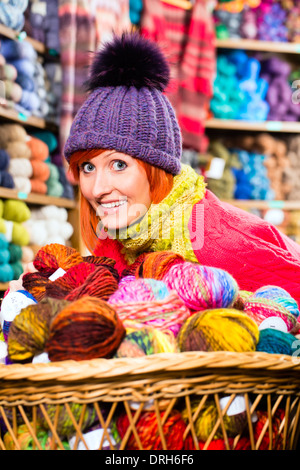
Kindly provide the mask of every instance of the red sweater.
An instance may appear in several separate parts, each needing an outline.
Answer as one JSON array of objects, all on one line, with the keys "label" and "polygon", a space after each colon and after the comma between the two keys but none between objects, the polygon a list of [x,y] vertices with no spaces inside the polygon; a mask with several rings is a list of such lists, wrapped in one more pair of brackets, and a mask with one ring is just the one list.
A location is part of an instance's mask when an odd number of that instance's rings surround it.
[{"label": "red sweater", "polygon": [[[285,235],[280,233],[276,228],[258,217],[221,201],[207,189],[205,198],[194,206],[188,226],[194,252],[200,264],[224,269],[235,278],[241,290],[254,291],[261,286],[274,285],[284,288],[300,304],[300,246]],[[120,274],[127,265],[121,251],[121,244],[114,240],[106,240],[97,246],[95,255],[111,257],[116,260],[116,267]]]}]

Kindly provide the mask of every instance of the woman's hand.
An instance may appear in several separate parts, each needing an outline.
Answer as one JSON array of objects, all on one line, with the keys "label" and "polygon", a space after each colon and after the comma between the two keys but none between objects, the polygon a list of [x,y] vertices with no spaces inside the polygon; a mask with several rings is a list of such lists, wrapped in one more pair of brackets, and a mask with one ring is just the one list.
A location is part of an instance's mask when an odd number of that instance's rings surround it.
[{"label": "woman's hand", "polygon": [[31,263],[26,264],[24,268],[24,271],[18,280],[14,280],[9,282],[9,291],[11,292],[15,292],[23,289],[23,284],[22,280],[24,275],[28,273],[32,273],[37,272],[37,270],[34,266],[33,262],[29,262]]}]

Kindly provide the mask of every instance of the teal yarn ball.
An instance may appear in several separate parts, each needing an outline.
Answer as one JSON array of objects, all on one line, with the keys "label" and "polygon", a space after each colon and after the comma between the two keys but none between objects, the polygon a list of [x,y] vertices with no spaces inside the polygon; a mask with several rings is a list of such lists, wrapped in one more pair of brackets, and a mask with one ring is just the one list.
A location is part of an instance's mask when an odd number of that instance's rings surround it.
[{"label": "teal yarn ball", "polygon": [[10,263],[15,263],[21,260],[22,258],[22,247],[13,243],[9,243],[8,248],[10,255]]},{"label": "teal yarn ball", "polygon": [[0,282],[2,283],[6,283],[12,281],[14,278],[14,273],[12,268],[10,264],[6,263],[7,264],[0,265]]},{"label": "teal yarn ball", "polygon": [[10,265],[13,271],[13,279],[16,280],[22,275],[23,271],[23,267],[20,261],[15,261],[17,262],[10,263]]},{"label": "teal yarn ball", "polygon": [[0,249],[0,265],[2,265],[8,263],[10,260],[10,254],[8,249]]},{"label": "teal yarn ball", "polygon": [[260,331],[258,344],[255,350],[272,354],[282,354],[291,356],[296,353],[298,342],[297,338],[294,336],[292,334],[271,328],[267,328]]},{"label": "teal yarn ball", "polygon": [[7,249],[9,244],[7,239],[4,233],[0,233],[0,250],[3,250]]}]

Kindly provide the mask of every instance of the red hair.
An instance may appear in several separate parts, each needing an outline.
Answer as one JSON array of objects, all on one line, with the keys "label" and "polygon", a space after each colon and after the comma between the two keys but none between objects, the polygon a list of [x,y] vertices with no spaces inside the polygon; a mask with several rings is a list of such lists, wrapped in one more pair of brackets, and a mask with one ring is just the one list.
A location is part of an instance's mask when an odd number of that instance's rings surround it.
[{"label": "red hair", "polygon": [[[146,162],[136,159],[137,163],[143,167],[146,173],[150,187],[150,195],[152,203],[156,204],[162,201],[170,192],[173,186],[173,175],[165,171]],[[99,219],[94,210],[80,191],[80,223],[83,240],[87,248],[93,253],[98,241],[96,230],[99,220]],[[77,183],[79,182],[79,168],[82,161],[89,160],[99,155],[106,150],[98,149],[92,149],[90,150],[81,150],[72,154],[70,162],[70,170]]]}]

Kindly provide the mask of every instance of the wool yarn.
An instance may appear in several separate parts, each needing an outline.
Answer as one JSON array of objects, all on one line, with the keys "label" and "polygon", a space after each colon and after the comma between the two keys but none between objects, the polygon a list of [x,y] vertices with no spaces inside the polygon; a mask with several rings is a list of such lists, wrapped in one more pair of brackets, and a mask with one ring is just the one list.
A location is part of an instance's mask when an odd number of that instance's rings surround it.
[{"label": "wool yarn", "polygon": [[259,340],[256,349],[257,351],[264,352],[271,354],[283,354],[291,356],[298,355],[297,351],[299,347],[299,343],[296,337],[292,334],[271,328],[265,328],[259,332]]},{"label": "wool yarn", "polygon": [[201,311],[190,316],[185,322],[179,332],[177,338],[178,344],[180,351],[229,351],[240,352],[255,351],[259,338],[259,332],[258,327],[254,321],[245,314],[237,310],[236,309],[216,309]]},{"label": "wool yarn", "polygon": [[[139,443],[134,434],[131,433],[126,445],[126,450],[140,450],[141,448],[144,450],[162,450],[163,446],[160,435],[157,420],[156,413],[153,411],[145,411],[147,412],[142,412],[135,425],[139,441]],[[184,443],[183,436],[186,426],[181,414],[178,410],[172,410],[168,415],[166,419],[164,419],[165,411],[160,411],[160,418],[163,423],[162,430],[168,450],[184,450]],[[115,427],[112,431],[116,441],[120,441],[124,436],[130,424],[127,414],[121,413],[116,420]]]},{"label": "wool yarn", "polygon": [[106,358],[112,357],[125,335],[125,329],[114,308],[104,301],[94,297],[86,296],[71,303],[59,312],[52,321],[48,340],[45,347],[51,361],[61,361],[69,359],[78,360],[92,359],[101,357]]},{"label": "wool yarn", "polygon": [[80,253],[74,248],[58,244],[47,244],[37,251],[34,261],[34,265],[37,270],[42,273],[49,275],[53,274],[58,268],[63,268],[61,269],[67,270],[71,267],[82,262],[83,259]]},{"label": "wool yarn", "polygon": [[26,228],[23,224],[17,222],[11,221],[6,221],[5,219],[1,218],[0,219],[0,233],[4,234],[7,238],[7,240],[12,242],[17,245],[24,246],[28,245],[29,241],[29,234]]},{"label": "wool yarn", "polygon": [[49,282],[50,282],[48,278],[48,274],[44,273],[34,272],[28,272],[23,275],[22,279],[22,283],[25,289],[39,302],[45,297],[46,287]]},{"label": "wool yarn", "polygon": [[177,352],[177,347],[174,335],[168,332],[163,332],[155,328],[150,327],[149,325],[139,324],[129,321],[124,321],[123,324],[126,330],[126,334],[119,346],[114,356],[115,357],[142,357],[146,355],[161,353],[170,353]]},{"label": "wool yarn", "polygon": [[265,286],[255,291],[251,296],[249,296],[244,304],[244,312],[256,322],[260,329],[265,328],[274,327],[286,332],[291,332],[296,325],[299,314],[298,304],[287,291],[282,288],[275,286]]},{"label": "wool yarn", "polygon": [[69,301],[46,298],[38,303],[31,303],[20,311],[15,317],[10,326],[7,340],[8,346],[8,355],[11,361],[16,362],[23,362],[33,358],[37,354],[43,352],[49,335],[50,327],[51,322],[60,311],[68,305]]},{"label": "wool yarn", "polygon": [[[32,434],[26,424],[22,424],[18,426],[16,435],[19,447],[22,451],[29,450],[38,449],[38,447],[32,436]],[[29,423],[33,429],[36,429],[35,434],[40,446],[42,450],[57,450],[57,444],[53,443],[53,439],[50,434],[39,426],[35,427],[33,422]],[[3,438],[4,443],[6,450],[17,450],[17,447],[10,433],[6,432]],[[65,450],[70,450],[70,446],[65,439],[62,443]]]},{"label": "wool yarn", "polygon": [[[66,438],[68,439],[74,435],[76,431],[71,417],[68,411],[64,405],[45,404],[46,411],[52,423],[56,422],[56,428],[58,435],[62,438]],[[96,409],[92,406],[79,404],[80,403],[69,403],[70,410],[77,423],[81,420],[82,424],[80,429],[84,430],[92,426],[97,419]],[[39,426],[46,431],[51,431],[48,423],[40,409],[38,409],[37,420]]]},{"label": "wool yarn", "polygon": [[6,220],[22,223],[26,221],[30,218],[31,214],[31,212],[27,204],[23,201],[20,200],[6,199],[3,205],[3,215],[2,217]]},{"label": "wool yarn", "polygon": [[70,301],[77,300],[84,296],[93,296],[106,300],[118,289],[118,275],[114,268],[106,265],[96,265],[91,263],[83,262],[70,268],[65,274],[54,281],[46,284],[45,295],[56,298],[65,298]]},{"label": "wool yarn", "polygon": [[26,144],[30,150],[31,159],[36,159],[41,161],[45,161],[49,156],[49,149],[46,143],[44,142],[40,139],[36,137],[32,136],[28,136],[26,140]]},{"label": "wool yarn", "polygon": [[218,308],[223,308],[232,306],[238,295],[238,285],[234,278],[224,270],[216,268],[204,266],[190,262],[185,262],[171,267],[165,275],[163,280],[170,290],[175,290],[179,296],[190,309],[195,311]]},{"label": "wool yarn", "polygon": [[[199,441],[206,441],[210,436],[215,427],[219,417],[218,409],[214,400],[209,397],[199,412],[194,424],[196,435]],[[223,415],[222,419],[226,433],[228,437],[234,437],[242,433],[247,425],[247,417],[246,408],[243,407],[242,411],[235,413],[230,410],[230,407],[235,404],[233,400],[226,413]],[[199,399],[194,399],[191,404],[191,410],[192,416],[198,411],[199,405]],[[220,423],[213,436],[213,439],[222,438],[224,437],[221,425]],[[182,412],[182,416],[186,423],[188,423],[188,410],[184,409]],[[236,400],[243,401],[243,397],[237,397]]]},{"label": "wool yarn", "polygon": [[174,264],[179,264],[185,261],[184,257],[179,254],[175,253],[171,251],[158,251],[160,252],[145,253],[141,254],[135,261],[128,269],[124,270],[123,276],[128,275],[134,275],[138,278],[150,278],[158,280],[163,280],[164,276]]},{"label": "wool yarn", "polygon": [[11,159],[16,159],[25,158],[30,159],[31,157],[31,152],[30,148],[26,145],[26,142],[15,140],[16,141],[11,141],[7,143],[5,148]]},{"label": "wool yarn", "polygon": [[169,291],[164,282],[153,279],[134,279],[136,280],[126,282],[119,286],[116,292],[108,299],[108,303],[113,305],[122,321],[130,320],[149,325],[162,331],[171,331],[176,336],[183,323],[190,315],[190,311],[179,297],[175,291]]}]

